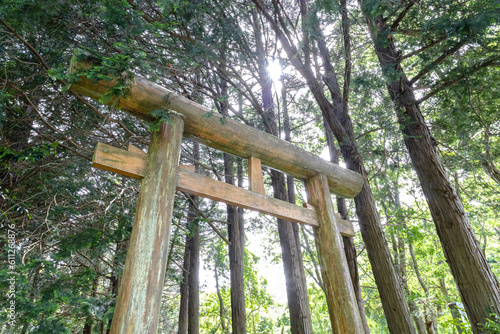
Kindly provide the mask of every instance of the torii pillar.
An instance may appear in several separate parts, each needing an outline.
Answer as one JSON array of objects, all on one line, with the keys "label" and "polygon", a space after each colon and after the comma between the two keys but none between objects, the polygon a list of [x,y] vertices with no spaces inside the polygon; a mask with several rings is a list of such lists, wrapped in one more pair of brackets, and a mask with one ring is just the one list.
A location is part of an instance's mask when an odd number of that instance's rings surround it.
[{"label": "torii pillar", "polygon": [[178,167],[180,155],[180,148],[183,132],[183,121],[178,115],[170,115],[171,124],[162,123],[159,130],[153,133],[149,149],[147,167],[142,181],[134,223],[125,263],[122,281],[118,296],[110,333],[114,334],[129,333],[157,333],[161,300],[161,293],[164,283],[170,235],[171,221],[178,175]]}]

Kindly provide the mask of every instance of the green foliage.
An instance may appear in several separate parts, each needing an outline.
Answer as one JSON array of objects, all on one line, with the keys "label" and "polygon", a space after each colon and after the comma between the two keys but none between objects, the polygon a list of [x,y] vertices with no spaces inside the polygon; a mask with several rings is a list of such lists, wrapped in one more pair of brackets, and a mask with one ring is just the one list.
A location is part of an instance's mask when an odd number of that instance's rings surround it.
[{"label": "green foliage", "polygon": [[52,156],[57,154],[57,148],[59,143],[55,142],[50,143],[42,143],[19,151],[5,146],[0,146],[0,161],[4,161],[4,167],[8,166],[8,161],[12,160],[16,162],[24,162],[24,161],[33,163],[45,158]]},{"label": "green foliage", "polygon": [[491,314],[491,320],[490,318],[486,319],[487,321],[486,323],[478,325],[481,331],[481,333],[486,334],[499,334],[500,332],[500,320],[497,314]]},{"label": "green foliage", "polygon": [[159,130],[162,123],[163,122],[167,124],[171,124],[172,122],[170,118],[170,115],[176,115],[180,117],[184,117],[183,116],[182,114],[172,110],[168,109],[168,105],[164,107],[151,111],[149,114],[155,117],[155,120],[149,124],[148,131],[151,132]]}]

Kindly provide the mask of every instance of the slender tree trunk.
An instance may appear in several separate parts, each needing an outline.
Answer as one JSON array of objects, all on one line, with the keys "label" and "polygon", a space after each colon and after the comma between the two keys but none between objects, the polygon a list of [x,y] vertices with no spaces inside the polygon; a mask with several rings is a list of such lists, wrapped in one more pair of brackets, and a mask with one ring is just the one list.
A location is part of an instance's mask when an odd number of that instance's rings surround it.
[{"label": "slender tree trunk", "polygon": [[[418,307],[414,301],[412,295],[412,293],[408,285],[407,277],[407,273],[405,251],[405,247],[403,239],[400,235],[397,236],[396,242],[398,261],[399,272],[404,289],[407,296],[407,300],[411,314],[415,323],[418,334],[427,334],[426,326],[427,327],[425,322]],[[399,220],[398,224],[404,228],[405,223]]]},{"label": "slender tree trunk", "polygon": [[[424,281],[420,273],[417,260],[413,249],[413,245],[411,240],[408,240],[408,246],[411,258],[412,258],[412,264],[414,269],[415,275],[416,275],[419,282],[427,297],[430,298],[430,293],[426,283]],[[426,314],[429,312],[425,312],[425,316],[430,319],[429,320],[428,322],[426,319],[426,326],[428,326],[430,321],[432,325],[433,331],[437,333],[437,321],[436,316],[434,313]]]},{"label": "slender tree trunk", "polygon": [[226,325],[225,320],[225,314],[226,312],[223,299],[220,290],[218,277],[217,264],[218,266],[217,261],[214,265],[214,274],[216,286],[216,292],[218,297],[219,305],[219,313],[221,325],[223,333],[228,333],[229,331]]},{"label": "slender tree trunk", "polygon": [[[390,194],[390,198],[394,208],[396,217],[396,223],[398,226],[398,230],[392,233],[391,238],[394,255],[394,263],[396,271],[399,275],[405,292],[407,297],[407,302],[413,319],[415,323],[416,329],[419,334],[426,334],[426,325],[419,309],[413,299],[411,291],[409,288],[407,280],[407,275],[405,247],[405,241],[401,231],[406,229],[406,223],[402,214],[401,213],[401,207],[399,199],[399,186],[396,180],[394,187],[394,194]],[[383,200],[382,204],[386,217],[391,216],[387,205]]]},{"label": "slender tree trunk", "polygon": [[[241,210],[233,206],[226,205],[228,229],[228,235],[230,243],[228,247],[229,251],[230,280],[231,284],[231,306],[232,328],[233,334],[246,334],[246,317],[245,302],[244,279],[244,224],[243,217],[238,216]],[[229,106],[225,98],[228,94],[228,85],[224,75],[219,75],[220,80],[219,89],[222,99],[216,103],[219,112],[225,116],[228,116],[228,112]],[[233,185],[235,184],[234,161],[233,156],[224,152],[224,166],[225,182]],[[225,63],[219,64],[222,74],[225,70]],[[243,171],[238,170],[239,173]]]},{"label": "slender tree trunk", "polygon": [[435,148],[435,143],[426,124],[410,84],[399,62],[400,57],[392,40],[384,37],[388,29],[386,21],[380,17],[374,19],[364,12],[371,30],[374,46],[382,69],[391,68],[399,72],[400,78],[388,85],[389,94],[395,105],[397,117],[403,133],[405,143],[418,176],[439,236],[444,253],[454,278],[474,333],[479,333],[478,323],[487,323],[487,319],[491,313],[500,314],[500,292],[497,279],[493,274],[476,239],[464,210],[463,205],[450,182]]},{"label": "slender tree trunk", "polygon": [[[194,204],[190,201],[188,206],[187,231],[185,242],[184,258],[183,265],[183,279],[180,285],[180,302],[178,324],[178,334],[197,333],[199,330],[199,324],[197,319],[199,319],[199,230],[199,225],[196,221],[197,211]],[[193,160],[199,160],[199,143],[193,142]],[[195,164],[195,172],[199,173],[199,165]],[[198,261],[198,264],[192,265],[191,261]],[[196,201],[196,196],[190,196],[193,201]],[[192,278],[191,272],[198,277]],[[196,296],[190,296],[191,293],[196,294]],[[192,254],[196,251],[198,254]]]},{"label": "slender tree trunk", "polygon": [[[94,326],[94,319],[91,314],[86,319],[82,334],[92,334]],[[92,287],[91,297],[95,297],[97,292],[99,280],[99,277],[96,277],[93,282]]]},{"label": "slender tree trunk", "polygon": [[429,322],[431,326],[429,328],[427,321],[424,322],[425,312],[422,318],[421,313],[418,307],[414,301],[412,295],[412,293],[408,285],[407,276],[404,242],[401,241],[402,237],[398,235],[398,241],[397,248],[398,246],[399,264],[399,269],[403,286],[407,296],[407,301],[418,333],[421,334],[429,333],[430,328],[432,328],[432,322],[433,321]]},{"label": "slender tree trunk", "polygon": [[[292,334],[305,334],[312,333],[312,324],[304,270],[300,248],[300,244],[297,243],[297,229],[293,229],[296,224],[281,219],[277,219],[278,225],[278,231],[282,253],[283,265],[285,275],[289,310]],[[274,105],[272,95],[272,82],[267,71],[267,65],[259,20],[255,11],[252,11],[257,51],[257,60],[259,76],[259,81],[262,93],[262,104],[264,112],[263,121],[267,132],[273,135],[278,136],[277,124],[274,109]],[[281,200],[288,201],[288,197],[285,177],[283,173],[272,170],[271,175],[274,197]]]},{"label": "slender tree trunk", "polygon": [[200,263],[199,250],[200,252],[199,243],[199,226],[198,222],[189,222],[189,229],[190,237],[188,242],[190,250],[189,285],[188,300],[188,334],[199,334],[199,267]]},{"label": "slender tree trunk", "polygon": [[[232,330],[234,334],[246,333],[246,319],[245,304],[243,270],[244,270],[244,248],[243,229],[243,222],[239,217],[237,208],[227,204],[227,211],[228,233],[230,243],[229,248],[230,282],[231,280],[231,306]],[[232,156],[224,153],[225,182],[234,185],[234,165]]]},{"label": "slender tree trunk", "polygon": [[[282,101],[283,119],[284,123],[283,126],[285,134],[285,140],[291,143],[291,131],[286,94],[286,87],[284,79],[282,82]],[[288,201],[294,204],[296,203],[295,184],[293,176],[287,175],[286,178],[287,193]],[[301,243],[300,240],[300,229],[298,224],[292,224],[292,227],[295,240],[295,244],[300,248]],[[303,269],[300,271],[302,275],[302,279],[305,284],[306,281],[305,272],[303,264],[303,259],[301,250],[297,253],[298,267]],[[320,275],[317,276],[321,279]],[[309,305],[306,306],[309,308]]]},{"label": "slender tree trunk", "polygon": [[[186,234],[184,255],[183,268],[183,279],[180,285],[180,305],[179,309],[178,330],[178,334],[187,334],[188,322],[188,310],[189,280],[190,258],[189,238],[189,234]],[[191,210],[188,210],[190,217],[191,215]],[[192,204],[188,207],[191,208]]]},{"label": "slender tree trunk", "polygon": [[[190,251],[188,283],[189,283],[188,302],[188,334],[199,334],[199,279],[200,257],[200,241],[199,224],[196,218],[197,214],[194,205],[190,201],[189,208],[188,228],[189,236],[187,241]],[[193,157],[197,162],[200,158],[199,151],[199,143],[193,142]],[[199,166],[195,164],[195,171],[199,173]],[[195,203],[197,199],[195,196],[189,195]]]},{"label": "slender tree trunk", "polygon": [[[405,290],[408,296],[409,306],[415,321],[418,331],[424,333],[433,334],[437,332],[437,323],[435,314],[427,308],[424,302],[422,316],[418,315],[421,313],[413,300],[411,292],[408,285],[406,265],[407,267],[405,244],[407,243],[412,261],[412,265],[418,280],[427,298],[431,298],[429,290],[420,273],[414,252],[412,243],[410,239],[406,240],[401,231],[407,231],[407,226],[405,218],[402,212],[402,208],[400,198],[399,183],[396,181],[394,193],[395,202],[395,206],[397,214],[398,223],[400,226],[400,233],[398,233],[398,243],[401,275]],[[422,329],[422,324],[424,325]]]},{"label": "slender tree trunk", "polygon": [[444,297],[447,304],[449,310],[453,318],[457,324],[455,327],[456,327],[458,334],[462,334],[464,331],[460,325],[463,322],[462,317],[458,308],[455,302],[451,301],[451,299],[447,290],[444,278],[440,278],[439,283],[440,289]]},{"label": "slender tree trunk", "polygon": [[[115,255],[113,261],[113,265],[112,272],[110,278],[110,293],[113,298],[117,297],[120,286],[121,280],[121,276],[118,275],[117,272],[122,265],[119,261],[122,255],[122,252],[126,253],[127,248],[128,250],[129,239],[128,239],[116,244],[116,248]],[[110,330],[112,321],[110,318],[106,330],[106,334],[110,334]]]}]

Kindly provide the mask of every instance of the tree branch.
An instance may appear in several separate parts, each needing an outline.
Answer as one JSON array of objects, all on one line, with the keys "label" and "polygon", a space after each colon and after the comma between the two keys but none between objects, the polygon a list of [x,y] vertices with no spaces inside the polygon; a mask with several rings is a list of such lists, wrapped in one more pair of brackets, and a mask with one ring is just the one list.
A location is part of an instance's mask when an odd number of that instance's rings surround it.
[{"label": "tree branch", "polygon": [[447,39],[447,36],[443,36],[438,39],[421,48],[410,53],[401,57],[402,60],[405,59],[409,58],[422,52],[438,44]]},{"label": "tree branch", "polygon": [[390,31],[392,31],[396,30],[399,25],[408,12],[419,0],[415,0],[417,1],[410,1],[410,2],[403,10],[399,15],[398,17],[393,23],[390,28]]},{"label": "tree branch", "polygon": [[497,66],[500,64],[496,61],[500,59],[500,55],[492,57],[483,63],[473,66],[470,70],[463,74],[442,84],[435,88],[428,94],[423,97],[416,102],[421,103],[425,101],[438,93],[444,89],[450,86],[454,85],[473,74],[483,68],[491,66]]},{"label": "tree branch", "polygon": [[440,57],[439,57],[434,61],[430,64],[425,67],[413,78],[410,80],[409,85],[411,86],[422,77],[432,70],[433,68],[445,60],[452,55],[462,47],[467,42],[466,38],[458,43],[450,49],[444,51]]},{"label": "tree branch", "polygon": [[0,22],[10,31],[27,47],[29,48],[39,61],[44,68],[48,70],[50,68],[43,58],[34,47],[30,44],[10,26],[7,22],[0,17]]},{"label": "tree branch", "polygon": [[216,226],[211,223],[211,219],[208,218],[199,208],[196,202],[188,195],[184,193],[183,194],[191,203],[197,212],[209,225],[220,238],[228,245],[232,244],[231,243],[219,230]]}]

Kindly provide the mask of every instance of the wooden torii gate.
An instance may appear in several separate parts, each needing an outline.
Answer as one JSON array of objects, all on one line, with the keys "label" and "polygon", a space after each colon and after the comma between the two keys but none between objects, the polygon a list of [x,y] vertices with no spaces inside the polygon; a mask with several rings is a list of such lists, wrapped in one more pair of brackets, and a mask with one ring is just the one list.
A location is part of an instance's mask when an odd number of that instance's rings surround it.
[{"label": "wooden torii gate", "polygon": [[[364,333],[342,244],[341,234],[353,237],[354,233],[351,223],[341,219],[334,211],[330,192],[340,196],[352,198],[360,192],[363,182],[361,175],[324,160],[313,154],[276,137],[230,119],[220,120],[222,116],[202,117],[210,110],[141,77],[135,77],[127,94],[109,103],[132,115],[149,121],[154,120],[149,113],[154,110],[167,107],[181,114],[170,114],[170,124],[162,123],[160,130],[153,132],[148,154],[130,145],[127,151],[98,142],[94,155],[93,166],[142,180],[137,209],[122,279],[111,328],[111,333],[157,333],[162,289],[164,282],[174,198],[176,190],[271,215],[286,220],[310,225],[314,227],[322,276],[333,333]],[[190,137],[208,146],[249,160],[249,190],[224,183],[196,173],[187,166],[179,166],[181,140],[183,136]],[[305,180],[308,200],[308,207],[302,207],[264,195],[261,164]],[[82,75],[79,80],[71,85],[69,90],[98,100],[116,84],[116,80],[95,82]],[[75,74],[82,73],[98,64],[80,54],[75,54],[70,64],[70,72]]]}]

